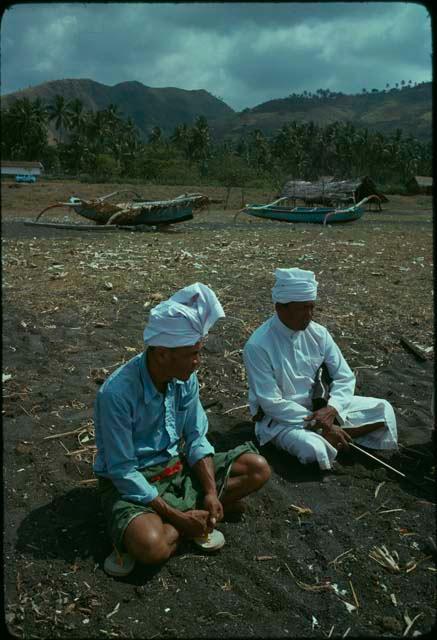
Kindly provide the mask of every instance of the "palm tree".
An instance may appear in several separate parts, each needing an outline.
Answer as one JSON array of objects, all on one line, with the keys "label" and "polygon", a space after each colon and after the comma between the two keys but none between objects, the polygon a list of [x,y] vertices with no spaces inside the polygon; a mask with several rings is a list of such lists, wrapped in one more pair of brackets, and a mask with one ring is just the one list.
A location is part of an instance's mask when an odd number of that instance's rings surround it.
[{"label": "palm tree", "polygon": [[68,103],[67,107],[69,114],[69,127],[77,133],[82,133],[85,125],[85,117],[84,106],[82,102],[78,97]]},{"label": "palm tree", "polygon": [[192,127],[190,131],[188,151],[191,160],[199,161],[205,163],[210,154],[210,139],[209,126],[205,116],[198,116],[193,127]]},{"label": "palm tree", "polygon": [[119,128],[121,121],[122,123],[122,118],[123,114],[122,113],[117,105],[111,103],[104,111],[106,117],[107,123],[110,127],[115,129]]},{"label": "palm tree", "polygon": [[55,124],[56,130],[60,130],[60,138],[59,142],[63,142],[63,133],[65,129],[69,126],[70,118],[70,114],[65,98],[60,94],[55,95],[54,103],[48,107],[49,113],[49,117],[50,121],[55,119]]},{"label": "palm tree", "polygon": [[159,145],[163,140],[162,131],[160,127],[158,126],[154,126],[148,138],[148,143],[155,146]]},{"label": "palm tree", "polygon": [[47,112],[41,100],[37,99],[33,102],[25,97],[15,101],[10,108],[6,110],[2,110],[2,152],[5,157],[10,156],[6,159],[38,160],[47,145],[47,131],[46,127],[47,117]]},{"label": "palm tree", "polygon": [[187,145],[189,136],[189,129],[186,123],[184,123],[176,126],[170,138],[171,142],[180,148],[185,149]]},{"label": "palm tree", "polygon": [[34,117],[36,121],[40,124],[46,124],[48,120],[48,112],[47,108],[39,97],[33,101],[32,106]]},{"label": "palm tree", "polygon": [[108,137],[112,132],[108,124],[106,113],[104,110],[100,110],[94,113],[91,111],[87,128],[87,135],[91,145],[98,154],[104,152]]}]

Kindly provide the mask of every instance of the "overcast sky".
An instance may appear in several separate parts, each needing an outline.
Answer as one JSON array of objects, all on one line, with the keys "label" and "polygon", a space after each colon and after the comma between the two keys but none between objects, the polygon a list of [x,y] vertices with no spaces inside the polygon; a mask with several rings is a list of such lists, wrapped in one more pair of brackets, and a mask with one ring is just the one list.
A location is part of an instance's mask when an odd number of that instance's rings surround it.
[{"label": "overcast sky", "polygon": [[7,93],[52,80],[67,78],[87,78],[109,85],[133,79],[151,87],[177,87],[185,89],[204,89],[221,98],[235,110],[251,107],[271,99],[321,88],[348,93],[360,93],[362,89],[383,88],[405,81],[431,81],[431,22],[426,6],[410,2],[324,3],[146,3],[53,3],[49,4],[13,4],[3,15],[1,25],[1,94]]}]

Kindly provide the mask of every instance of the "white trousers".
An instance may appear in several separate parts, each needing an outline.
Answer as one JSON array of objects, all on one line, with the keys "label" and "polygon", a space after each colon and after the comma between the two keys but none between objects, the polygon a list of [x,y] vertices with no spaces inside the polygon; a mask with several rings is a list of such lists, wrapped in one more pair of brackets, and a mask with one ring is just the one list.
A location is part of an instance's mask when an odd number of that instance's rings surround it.
[{"label": "white trousers", "polygon": [[[355,438],[355,442],[370,448],[389,450],[397,449],[397,431],[396,420],[393,408],[388,401],[374,398],[355,396],[346,412],[338,416],[338,420],[342,426],[349,428],[380,422],[385,422],[385,427],[374,431],[366,435]],[[297,457],[302,464],[317,462],[322,470],[330,469],[338,451],[322,436],[305,428],[285,426],[271,441],[274,445]]]}]

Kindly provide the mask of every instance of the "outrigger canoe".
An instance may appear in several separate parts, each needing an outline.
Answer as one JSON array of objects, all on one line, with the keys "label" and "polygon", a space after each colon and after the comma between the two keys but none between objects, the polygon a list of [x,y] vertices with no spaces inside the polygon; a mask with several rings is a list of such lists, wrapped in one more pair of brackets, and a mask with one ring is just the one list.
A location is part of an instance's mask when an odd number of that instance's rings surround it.
[{"label": "outrigger canoe", "polygon": [[361,218],[364,213],[363,205],[367,202],[375,198],[380,201],[379,197],[374,194],[363,199],[359,202],[349,207],[339,208],[318,206],[314,207],[296,206],[297,207],[282,206],[278,203],[288,199],[287,197],[281,198],[267,205],[247,204],[244,209],[239,211],[237,215],[242,212],[252,216],[281,221],[296,223],[316,223],[321,224],[350,222]]},{"label": "outrigger canoe", "polygon": [[118,191],[95,199],[88,200],[73,196],[66,202],[58,202],[43,209],[32,224],[46,224],[38,222],[42,215],[50,209],[65,207],[69,208],[79,215],[101,226],[110,227],[149,225],[155,226],[172,224],[189,220],[193,218],[193,209],[201,209],[208,205],[209,201],[208,197],[198,193],[181,195],[175,198],[167,200],[145,200],[136,194],[136,199],[115,203],[107,201],[112,197],[129,190]]}]

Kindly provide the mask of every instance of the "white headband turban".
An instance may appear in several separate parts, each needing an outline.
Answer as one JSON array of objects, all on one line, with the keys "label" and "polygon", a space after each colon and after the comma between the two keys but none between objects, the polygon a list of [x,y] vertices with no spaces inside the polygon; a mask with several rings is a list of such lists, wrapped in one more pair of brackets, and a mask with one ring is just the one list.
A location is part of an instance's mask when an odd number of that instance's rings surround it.
[{"label": "white headband turban", "polygon": [[312,301],[316,299],[317,295],[317,283],[313,271],[304,270],[297,268],[293,268],[285,269],[277,268],[275,272],[276,283],[272,289],[272,296],[273,302],[286,303],[296,301]]},{"label": "white headband turban", "polygon": [[209,330],[219,318],[225,316],[222,306],[212,289],[201,283],[194,283],[178,291],[167,300],[162,302],[150,311],[148,323],[144,330],[143,338],[146,345],[155,346],[172,347],[192,346],[205,337]]}]

